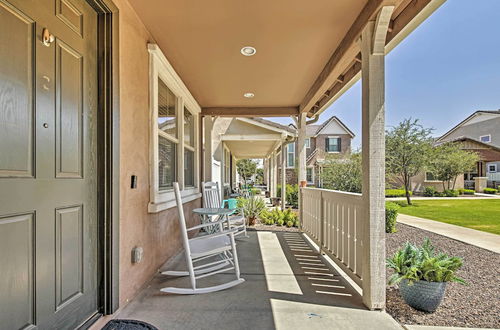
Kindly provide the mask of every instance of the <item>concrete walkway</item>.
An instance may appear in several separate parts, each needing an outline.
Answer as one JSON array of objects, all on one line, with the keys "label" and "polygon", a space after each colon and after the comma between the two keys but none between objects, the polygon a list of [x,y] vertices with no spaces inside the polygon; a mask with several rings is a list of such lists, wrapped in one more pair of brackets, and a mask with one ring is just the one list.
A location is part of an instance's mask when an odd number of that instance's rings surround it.
[{"label": "concrete walkway", "polygon": [[473,245],[498,253],[500,253],[500,235],[480,231],[459,226],[449,224],[427,219],[401,214],[399,214],[397,220],[398,222],[425,230],[448,237]]},{"label": "concrete walkway", "polygon": [[[165,330],[182,329],[312,329],[324,330],[329,329],[403,329],[400,325],[385,312],[369,311],[363,306],[361,297],[350,285],[315,252],[300,233],[293,232],[249,232],[249,238],[237,240],[238,254],[244,283],[230,289],[209,294],[195,295],[172,295],[161,293],[160,288],[168,286],[189,287],[189,278],[174,278],[158,274],[149,285],[115,317],[122,318],[143,320]],[[200,281],[199,287],[217,284],[234,279],[234,274],[219,274]],[[183,258],[179,256],[168,265],[169,269],[185,269]]]}]

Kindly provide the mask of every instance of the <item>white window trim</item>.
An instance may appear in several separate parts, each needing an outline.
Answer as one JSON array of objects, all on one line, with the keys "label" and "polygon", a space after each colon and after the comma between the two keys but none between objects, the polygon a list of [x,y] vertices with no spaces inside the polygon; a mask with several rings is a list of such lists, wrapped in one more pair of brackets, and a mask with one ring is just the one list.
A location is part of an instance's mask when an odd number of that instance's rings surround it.
[{"label": "white window trim", "polygon": [[[295,147],[296,147],[294,142],[292,142],[290,143],[285,145],[286,151],[286,169],[295,168]],[[293,154],[293,165],[291,166],[289,165],[288,160],[288,156],[289,154]],[[292,153],[291,151],[290,153],[287,146],[291,144],[295,145],[294,146]]]},{"label": "white window trim", "polygon": [[[308,184],[314,184],[315,180],[315,173],[314,168],[315,167],[311,166],[306,167],[312,169],[312,176],[311,174],[312,181],[307,181]],[[307,169],[306,171],[306,181],[307,179]]]},{"label": "white window trim", "polygon": [[[483,143],[490,143],[491,141],[491,134],[486,134],[488,135],[483,135],[479,137],[479,141]],[[488,141],[482,141],[483,136],[484,137],[488,137]]]},{"label": "white window trim", "polygon": [[430,183],[432,182],[436,183],[437,182],[443,182],[440,180],[427,180],[427,173],[429,172],[425,171],[424,174],[424,182]]},{"label": "white window trim", "polygon": [[[199,115],[201,108],[156,44],[148,44],[148,50],[150,54],[149,72],[150,100],[150,128],[151,132],[150,139],[150,201],[148,205],[148,210],[151,214],[177,206],[176,205],[173,189],[160,191],[158,180],[159,173],[157,165],[158,163],[158,136],[161,135],[170,140],[177,143],[177,174],[177,180],[180,184],[183,204],[201,197],[199,186],[199,158],[198,154],[199,148]],[[162,80],[177,98],[176,106],[177,134],[177,139],[167,134],[160,133],[157,122],[158,120],[158,77]],[[184,147],[194,152],[194,180],[195,186],[184,190]],[[194,118],[194,148],[189,146],[184,146],[184,108],[191,112]]]},{"label": "white window trim", "polygon": [[311,138],[309,137],[307,137],[304,142],[304,143],[306,147],[306,149],[310,149],[311,147]]},{"label": "white window trim", "polygon": [[[497,169],[497,164],[489,164],[487,165],[488,173],[497,173],[498,167]],[[495,170],[494,171],[490,171],[490,166],[494,166]]]},{"label": "white window trim", "polygon": [[[327,136],[328,139],[341,139],[341,137],[339,136]],[[339,151],[327,151],[327,153],[332,154],[338,154],[341,152]]]}]

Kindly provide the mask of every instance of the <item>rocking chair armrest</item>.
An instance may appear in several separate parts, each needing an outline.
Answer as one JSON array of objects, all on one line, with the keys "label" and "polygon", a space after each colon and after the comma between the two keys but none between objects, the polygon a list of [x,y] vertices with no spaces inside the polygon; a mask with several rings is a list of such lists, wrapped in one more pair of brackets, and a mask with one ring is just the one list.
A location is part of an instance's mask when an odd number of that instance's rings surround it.
[{"label": "rocking chair armrest", "polygon": [[222,236],[234,236],[234,234],[239,230],[236,228],[232,228],[234,229],[225,230],[221,232],[214,233],[214,234],[199,236],[189,239],[191,241],[203,239],[207,239]]},{"label": "rocking chair armrest", "polygon": [[212,222],[208,222],[204,223],[188,228],[187,227],[187,231],[190,231],[206,227],[211,226],[218,225],[228,221],[229,220],[224,217],[222,220],[220,220]]}]

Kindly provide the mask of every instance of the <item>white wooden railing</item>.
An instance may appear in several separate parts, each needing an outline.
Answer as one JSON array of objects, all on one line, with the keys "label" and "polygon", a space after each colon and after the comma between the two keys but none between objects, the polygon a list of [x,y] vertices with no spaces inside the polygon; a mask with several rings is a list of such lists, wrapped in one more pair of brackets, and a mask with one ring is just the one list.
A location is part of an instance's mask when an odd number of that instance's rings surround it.
[{"label": "white wooden railing", "polygon": [[367,225],[361,194],[351,193],[332,190],[313,188],[301,188],[301,201],[300,205],[301,223],[301,229],[305,233],[320,247],[321,251],[325,253],[354,281],[360,286],[362,286],[362,267],[363,237],[364,231]]}]

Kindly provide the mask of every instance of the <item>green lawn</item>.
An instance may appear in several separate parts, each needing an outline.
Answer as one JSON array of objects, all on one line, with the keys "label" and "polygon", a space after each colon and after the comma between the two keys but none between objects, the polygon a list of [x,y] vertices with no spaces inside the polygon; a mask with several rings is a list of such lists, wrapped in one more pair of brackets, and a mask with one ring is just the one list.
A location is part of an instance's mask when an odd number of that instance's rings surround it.
[{"label": "green lawn", "polygon": [[414,200],[412,206],[408,206],[405,202],[397,201],[402,206],[399,211],[400,213],[438,221],[492,233],[500,235],[500,199],[493,200],[486,200],[482,199],[474,200]]}]

